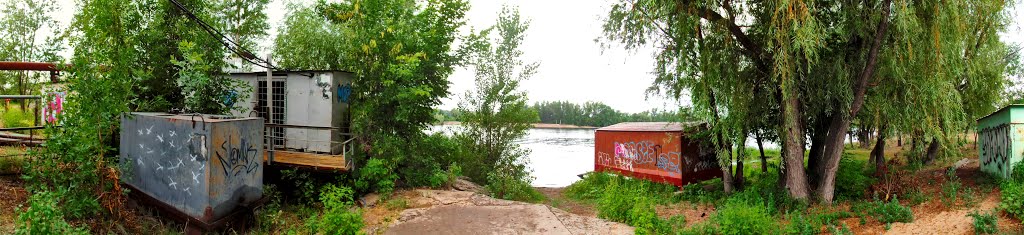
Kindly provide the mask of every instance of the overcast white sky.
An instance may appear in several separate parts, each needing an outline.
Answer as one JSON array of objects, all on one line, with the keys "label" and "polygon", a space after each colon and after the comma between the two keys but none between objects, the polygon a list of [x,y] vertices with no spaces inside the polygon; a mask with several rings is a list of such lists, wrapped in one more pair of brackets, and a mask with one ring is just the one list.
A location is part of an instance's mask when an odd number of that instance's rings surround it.
[{"label": "overcast white sky", "polygon": [[[541,63],[538,73],[530,80],[523,83],[523,89],[527,91],[531,102],[565,100],[581,103],[587,101],[599,101],[619,110],[629,112],[639,112],[655,108],[674,108],[678,103],[658,97],[647,97],[646,89],[654,81],[650,72],[653,67],[652,48],[630,51],[616,47],[604,50],[593,40],[601,36],[601,22],[610,5],[609,0],[521,0],[517,1],[503,0],[470,0],[471,7],[467,15],[468,25],[478,29],[493,25],[503,4],[518,6],[521,16],[532,21],[522,48],[527,61],[537,61]],[[440,108],[450,109],[456,106],[463,93],[473,88],[473,72],[460,67],[450,79],[452,96],[444,101]],[[1024,22],[1024,8],[1015,5],[1011,11],[1012,22],[1006,32],[1000,35],[1003,41],[1014,44],[1024,44],[1024,35],[1022,29]],[[267,12],[271,29],[270,39],[274,37],[286,13],[285,2],[304,0],[272,0]],[[70,21],[75,11],[74,0],[56,0],[62,7],[56,17],[65,27]]]}]

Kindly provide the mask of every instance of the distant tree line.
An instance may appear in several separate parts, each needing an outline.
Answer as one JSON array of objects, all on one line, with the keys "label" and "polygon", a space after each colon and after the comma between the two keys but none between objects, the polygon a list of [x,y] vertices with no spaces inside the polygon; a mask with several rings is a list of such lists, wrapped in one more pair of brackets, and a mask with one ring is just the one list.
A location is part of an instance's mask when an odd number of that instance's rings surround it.
[{"label": "distant tree line", "polygon": [[[529,108],[538,114],[541,123],[600,127],[607,126],[622,122],[653,122],[686,121],[696,120],[687,107],[677,111],[654,109],[637,113],[628,113],[617,110],[603,103],[590,101],[582,104],[573,103],[569,101],[546,101],[535,103]],[[447,121],[458,121],[458,110],[437,110],[435,113],[436,120],[440,122]]]}]

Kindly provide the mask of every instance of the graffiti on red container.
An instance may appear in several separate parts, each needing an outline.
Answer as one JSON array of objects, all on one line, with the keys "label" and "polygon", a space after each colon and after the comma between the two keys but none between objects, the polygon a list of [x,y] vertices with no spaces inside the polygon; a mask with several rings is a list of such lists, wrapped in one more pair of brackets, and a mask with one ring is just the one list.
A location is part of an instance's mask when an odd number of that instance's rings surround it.
[{"label": "graffiti on red container", "polygon": [[609,166],[629,171],[633,171],[637,168],[657,169],[672,174],[677,174],[681,173],[679,160],[680,156],[680,152],[664,152],[662,146],[649,141],[638,141],[634,142],[614,142],[614,156],[603,152],[599,152],[597,161],[602,165]]}]

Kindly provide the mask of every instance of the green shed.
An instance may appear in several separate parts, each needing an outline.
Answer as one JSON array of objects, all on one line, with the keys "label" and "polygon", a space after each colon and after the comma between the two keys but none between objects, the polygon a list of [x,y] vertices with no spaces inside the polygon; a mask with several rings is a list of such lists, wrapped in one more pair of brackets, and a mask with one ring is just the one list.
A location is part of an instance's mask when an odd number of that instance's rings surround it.
[{"label": "green shed", "polygon": [[1024,104],[1013,104],[1005,107],[995,112],[977,120],[978,127],[977,146],[981,170],[987,172],[1004,177],[1009,177],[1013,167],[1017,163],[1021,161],[1024,156]]}]

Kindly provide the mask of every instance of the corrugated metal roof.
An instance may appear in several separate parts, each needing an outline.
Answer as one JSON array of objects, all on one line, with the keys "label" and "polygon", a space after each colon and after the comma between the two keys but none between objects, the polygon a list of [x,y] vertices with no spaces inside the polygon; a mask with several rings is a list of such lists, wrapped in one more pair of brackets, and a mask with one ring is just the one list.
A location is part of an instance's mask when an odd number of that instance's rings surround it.
[{"label": "corrugated metal roof", "polygon": [[597,129],[597,131],[639,131],[652,132],[675,131],[683,131],[692,127],[704,124],[701,122],[625,122]]}]

